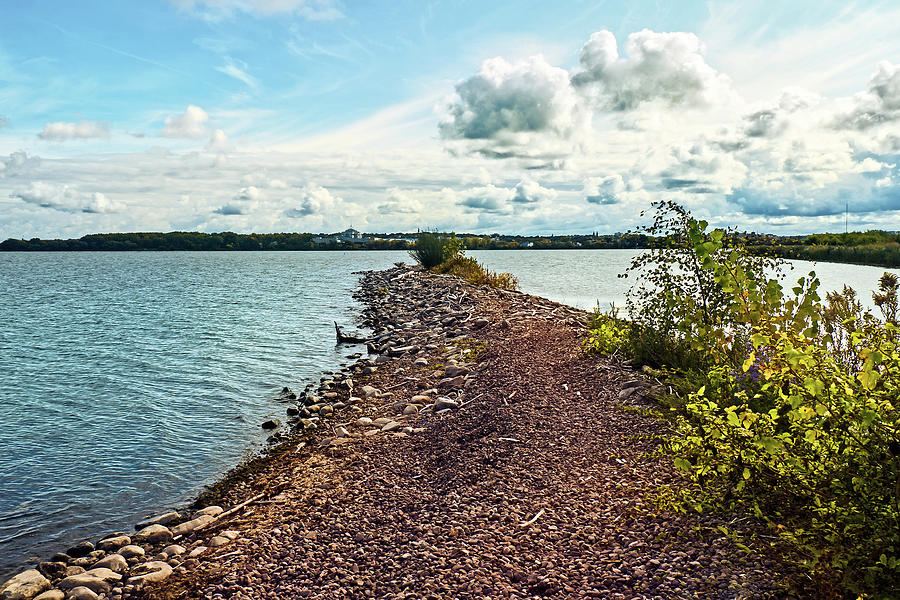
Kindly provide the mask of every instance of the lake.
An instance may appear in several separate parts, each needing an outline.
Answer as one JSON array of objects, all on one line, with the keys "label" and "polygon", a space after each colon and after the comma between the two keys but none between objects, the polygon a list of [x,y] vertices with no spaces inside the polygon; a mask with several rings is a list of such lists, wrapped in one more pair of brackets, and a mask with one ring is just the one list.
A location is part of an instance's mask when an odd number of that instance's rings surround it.
[{"label": "lake", "polygon": [[[138,519],[183,503],[265,442],[261,421],[283,416],[286,405],[276,399],[283,385],[297,388],[350,361],[346,356],[360,348],[334,346],[333,321],[352,326],[359,307],[351,297],[359,279],[353,271],[385,268],[409,257],[405,252],[0,253],[0,513],[0,581],[26,565],[81,540],[117,530],[130,530]],[[491,269],[516,273],[525,291],[584,308],[623,304],[628,281],[616,277],[629,263],[634,250],[471,251]],[[816,266],[826,290],[852,284],[868,301],[882,268],[821,264]],[[797,262],[796,277],[813,266]]]}]

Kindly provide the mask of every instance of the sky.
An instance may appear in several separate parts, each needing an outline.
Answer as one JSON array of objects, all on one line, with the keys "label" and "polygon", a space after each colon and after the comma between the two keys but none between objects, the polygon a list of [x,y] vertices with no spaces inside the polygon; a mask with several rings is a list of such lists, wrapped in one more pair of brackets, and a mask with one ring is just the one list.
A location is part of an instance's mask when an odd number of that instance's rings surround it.
[{"label": "sky", "polygon": [[351,226],[368,233],[425,230],[521,234],[610,233],[632,229],[653,200],[676,200],[713,225],[781,234],[844,230],[846,211],[851,230],[900,228],[900,2],[793,1],[789,2],[519,1],[185,0],[96,1],[0,0],[0,238],[75,238],[89,233],[138,231],[335,232]]}]

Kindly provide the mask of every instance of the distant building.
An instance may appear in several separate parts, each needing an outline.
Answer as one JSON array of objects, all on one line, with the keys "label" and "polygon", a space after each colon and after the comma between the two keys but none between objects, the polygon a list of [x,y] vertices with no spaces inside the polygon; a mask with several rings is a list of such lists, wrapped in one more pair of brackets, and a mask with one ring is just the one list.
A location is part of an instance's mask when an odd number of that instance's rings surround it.
[{"label": "distant building", "polygon": [[351,242],[362,241],[363,236],[360,232],[356,230],[351,227],[344,231],[337,234],[337,239],[341,241],[346,241]]}]

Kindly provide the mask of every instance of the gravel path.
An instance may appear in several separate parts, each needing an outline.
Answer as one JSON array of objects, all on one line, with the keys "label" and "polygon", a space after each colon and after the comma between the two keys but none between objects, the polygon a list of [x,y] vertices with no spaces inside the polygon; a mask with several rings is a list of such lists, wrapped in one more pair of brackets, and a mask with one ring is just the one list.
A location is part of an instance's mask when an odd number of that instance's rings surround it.
[{"label": "gravel path", "polygon": [[[644,384],[634,372],[581,352],[582,327],[575,311],[527,295],[475,289],[451,279],[396,269],[365,275],[362,294],[368,324],[413,347],[355,382],[354,394],[365,384],[380,389],[348,414],[337,414],[310,439],[285,445],[253,473],[249,471],[219,489],[217,498],[225,507],[262,490],[264,497],[220,526],[239,532],[239,538],[181,566],[164,583],[131,592],[133,597],[229,599],[255,598],[610,598],[793,598],[781,588],[797,576],[787,567],[759,555],[743,552],[714,530],[726,519],[658,513],[651,498],[659,483],[677,483],[669,462],[651,456],[661,424],[641,409],[653,404],[643,396]],[[432,404],[439,395],[451,401],[451,408],[437,413],[426,405],[406,410],[426,389]],[[353,427],[360,415],[399,423],[392,433],[371,426]],[[460,317],[438,327],[435,320],[455,311]],[[446,299],[445,311],[435,317],[435,307]]]}]

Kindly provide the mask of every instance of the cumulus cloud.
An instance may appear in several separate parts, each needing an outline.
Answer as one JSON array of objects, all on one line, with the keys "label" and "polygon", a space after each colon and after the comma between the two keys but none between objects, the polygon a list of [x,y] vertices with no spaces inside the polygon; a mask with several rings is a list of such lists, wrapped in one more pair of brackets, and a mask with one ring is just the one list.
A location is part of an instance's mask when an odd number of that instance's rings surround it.
[{"label": "cumulus cloud", "polygon": [[84,120],[77,123],[71,122],[53,122],[45,124],[44,128],[37,136],[43,140],[62,141],[76,139],[107,138],[110,134],[108,123],[101,121],[94,121]]},{"label": "cumulus cloud", "polygon": [[246,215],[258,208],[264,198],[264,194],[256,186],[248,186],[241,189],[235,194],[230,202],[214,210],[213,213],[227,216]]},{"label": "cumulus cloud", "polygon": [[18,199],[30,204],[65,212],[98,213],[105,213],[118,212],[124,208],[122,204],[111,200],[101,193],[85,193],[67,185],[57,185],[40,182],[32,182],[27,188],[10,193],[10,197]]},{"label": "cumulus cloud", "polygon": [[343,17],[334,0],[169,0],[180,9],[212,19],[232,17],[236,11],[253,15],[268,16],[283,14],[293,14],[312,20],[329,20]]},{"label": "cumulus cloud", "polygon": [[733,95],[729,79],[710,66],[703,57],[704,47],[694,33],[679,32],[663,33],[646,30],[630,34],[624,48],[628,57],[619,57],[615,37],[611,32],[605,30],[592,34],[581,50],[579,58],[582,70],[572,77],[575,86],[586,89],[602,110],[617,111],[631,110],[648,101],[660,101],[673,106],[705,107],[728,102]]},{"label": "cumulus cloud", "polygon": [[222,129],[216,129],[211,136],[209,142],[205,145],[205,150],[209,152],[220,153],[224,153],[232,151],[234,147],[228,137]]},{"label": "cumulus cloud", "polygon": [[0,158],[0,178],[7,177],[15,177],[20,175],[27,174],[40,165],[41,161],[39,156],[30,156],[24,151],[16,151],[4,158]]},{"label": "cumulus cloud", "polygon": [[208,114],[200,107],[193,105],[189,105],[183,114],[177,115],[171,115],[166,117],[163,128],[160,133],[165,137],[178,138],[197,138],[207,136],[209,133],[205,125],[209,119]]},{"label": "cumulus cloud", "polygon": [[556,190],[543,187],[537,182],[527,177],[519,182],[514,189],[514,192],[510,200],[514,203],[523,204],[531,204],[555,199],[559,193]]},{"label": "cumulus cloud", "polygon": [[285,215],[291,218],[301,218],[311,216],[321,216],[334,208],[337,203],[341,202],[341,198],[333,196],[330,191],[323,187],[312,183],[308,183],[302,189],[302,194],[298,202],[291,199],[287,201],[297,204],[285,211]]},{"label": "cumulus cloud", "polygon": [[887,61],[882,61],[877,66],[876,72],[872,76],[869,82],[867,91],[859,94],[851,100],[852,107],[838,115],[833,123],[835,127],[848,129],[865,130],[900,120],[900,65],[895,65]]},{"label": "cumulus cloud", "polygon": [[540,55],[514,64],[499,57],[484,61],[478,74],[456,84],[456,94],[447,104],[439,127],[441,135],[445,140],[464,140],[469,142],[465,148],[489,156],[501,157],[520,155],[535,156],[558,154],[572,147],[571,141],[590,127],[590,114],[584,107],[581,99],[569,82],[569,73],[563,69],[551,65]]},{"label": "cumulus cloud", "polygon": [[509,208],[508,204],[514,194],[513,190],[506,188],[499,187],[489,184],[490,185],[472,188],[457,193],[457,204],[460,206],[485,212],[506,212]]},{"label": "cumulus cloud", "polygon": [[619,204],[622,200],[622,195],[625,190],[625,184],[623,178],[618,173],[603,177],[594,177],[586,178],[583,184],[583,192],[586,200],[591,203],[603,205]]},{"label": "cumulus cloud", "polygon": [[420,199],[416,197],[415,192],[402,190],[400,188],[394,187],[389,190],[387,201],[379,205],[377,209],[379,213],[388,215],[393,214],[421,214],[424,210],[424,206]]}]

